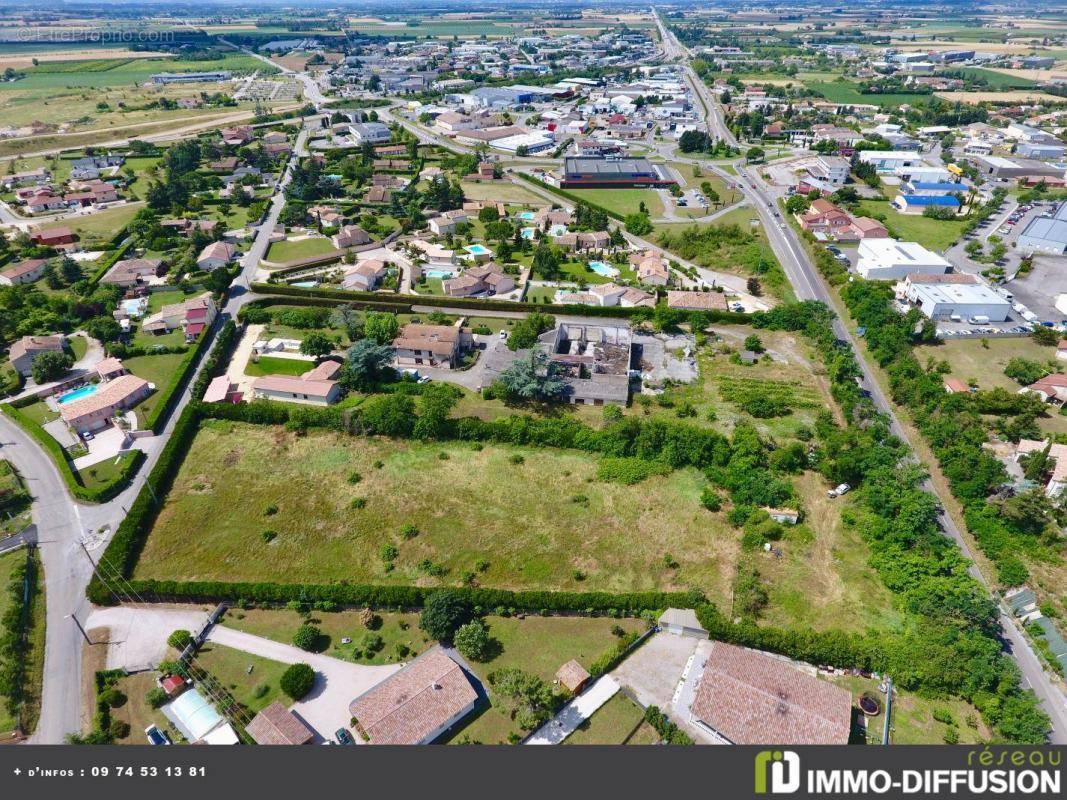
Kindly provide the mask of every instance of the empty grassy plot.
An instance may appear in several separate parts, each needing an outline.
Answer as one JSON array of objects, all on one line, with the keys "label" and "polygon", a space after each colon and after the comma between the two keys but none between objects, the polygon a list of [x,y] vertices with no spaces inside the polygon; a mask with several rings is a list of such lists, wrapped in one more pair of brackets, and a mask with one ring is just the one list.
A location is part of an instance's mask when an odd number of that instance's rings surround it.
[{"label": "empty grassy plot", "polygon": [[310,237],[302,239],[280,241],[272,244],[268,250],[264,260],[279,264],[317,256],[340,256],[342,252],[333,247],[329,239],[321,237]]},{"label": "empty grassy plot", "polygon": [[656,190],[652,189],[627,188],[613,189],[586,189],[570,189],[566,191],[578,199],[587,201],[624,216],[639,212],[643,203],[649,215],[654,218],[662,216],[664,212],[663,204]]},{"label": "empty grassy plot", "polygon": [[929,95],[914,93],[893,93],[867,94],[860,91],[858,84],[851,81],[814,81],[805,83],[807,87],[831,102],[845,104],[865,104],[878,106],[884,108],[891,108],[915,102],[929,97]]},{"label": "empty grassy plot", "polygon": [[545,205],[547,201],[524,187],[504,180],[489,182],[475,182],[471,181],[461,182],[464,197],[469,200],[488,200],[500,202],[530,204],[537,206]]},{"label": "empty grassy plot", "polygon": [[621,745],[656,744],[660,738],[654,729],[644,719],[644,711],[620,691],[583,723],[563,743],[567,745]]},{"label": "empty grassy plot", "polygon": [[858,214],[883,220],[891,236],[907,241],[914,241],[934,251],[942,251],[957,241],[962,234],[967,222],[963,219],[941,220],[925,217],[921,215],[907,215],[897,212],[887,200],[862,200],[857,210]]},{"label": "empty grassy plot", "polygon": [[[326,582],[334,580],[425,585],[456,584],[468,571],[479,584],[501,588],[622,591],[700,587],[713,599],[722,600],[733,572],[738,537],[719,516],[705,511],[698,502],[705,478],[695,470],[683,470],[628,486],[596,480],[598,458],[576,451],[488,446],[479,451],[463,443],[431,444],[314,432],[300,438],[282,428],[213,422],[203,426],[193,443],[136,568],[136,577],[187,580]],[[663,562],[667,552],[679,563],[674,569]]]},{"label": "empty grassy plot", "polygon": [[496,697],[488,682],[489,673],[507,667],[516,667],[551,684],[558,668],[573,658],[588,669],[596,659],[614,645],[617,640],[611,630],[617,626],[626,632],[643,630],[644,624],[640,620],[572,617],[527,617],[523,619],[490,616],[486,620],[491,638],[498,644],[498,652],[487,663],[470,662],[470,666],[488,689],[491,704],[451,737],[451,743],[476,742],[486,744],[505,743],[509,734],[520,733],[518,724],[510,718],[504,704]]},{"label": "empty grassy plot", "polygon": [[793,482],[802,501],[805,519],[796,527],[786,526],[786,536],[774,546],[781,553],[763,552],[755,553],[755,563],[768,593],[768,603],[761,613],[761,620],[769,625],[796,626],[818,630],[838,629],[860,632],[872,629],[885,630],[895,626],[900,620],[893,606],[892,596],[867,564],[871,552],[857,531],[841,523],[841,513],[846,501],[826,498],[824,481],[818,474],[808,472],[796,477]]},{"label": "empty grassy plot", "polygon": [[298,376],[311,369],[315,366],[315,362],[311,360],[284,358],[265,356],[260,356],[257,360],[248,362],[244,371],[246,375],[258,377],[268,375],[281,375]]},{"label": "empty grassy plot", "polygon": [[718,390],[722,399],[735,405],[754,416],[780,416],[794,409],[811,409],[820,407],[822,403],[817,391],[811,387],[801,387],[791,382],[734,375],[723,375],[718,381]]}]

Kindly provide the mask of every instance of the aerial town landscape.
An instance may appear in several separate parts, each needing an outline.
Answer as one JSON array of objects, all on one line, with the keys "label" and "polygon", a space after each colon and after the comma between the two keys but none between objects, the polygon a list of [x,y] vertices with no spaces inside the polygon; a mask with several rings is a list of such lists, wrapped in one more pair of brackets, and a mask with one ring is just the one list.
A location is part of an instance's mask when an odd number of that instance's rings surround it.
[{"label": "aerial town landscape", "polygon": [[118,745],[1067,745],[1067,8],[1044,3],[666,4],[403,4],[399,3],[21,3],[0,7],[0,744]]}]

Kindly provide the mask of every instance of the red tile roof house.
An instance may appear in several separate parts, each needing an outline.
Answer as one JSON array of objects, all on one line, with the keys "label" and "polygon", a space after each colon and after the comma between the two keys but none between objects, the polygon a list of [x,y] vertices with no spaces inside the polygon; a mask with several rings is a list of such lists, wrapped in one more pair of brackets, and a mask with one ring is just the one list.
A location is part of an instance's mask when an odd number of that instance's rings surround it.
[{"label": "red tile roof house", "polygon": [[357,246],[370,243],[372,240],[368,233],[360,227],[356,225],[346,225],[331,237],[331,243],[334,248],[341,249]]},{"label": "red tile roof house", "polygon": [[31,240],[36,243],[41,245],[54,247],[67,244],[73,244],[75,241],[75,236],[71,229],[64,227],[59,227],[46,230],[42,230],[34,231],[31,235]]},{"label": "red tile roof house", "polygon": [[233,245],[226,242],[218,241],[206,245],[197,257],[197,268],[206,271],[211,271],[228,265],[233,258],[236,251]]},{"label": "red tile roof house", "polygon": [[396,353],[396,363],[398,367],[431,366],[446,369],[455,367],[461,354],[473,345],[473,336],[469,328],[458,328],[447,325],[430,325],[415,323],[409,323],[403,327],[398,337],[392,343]]},{"label": "red tile roof house", "polygon": [[860,239],[889,238],[888,231],[884,224],[877,220],[867,217],[857,217],[852,220],[852,230],[856,237]]},{"label": "red tile roof house", "polygon": [[303,721],[279,702],[275,701],[258,713],[246,727],[247,732],[258,745],[304,745],[314,741],[316,733]]},{"label": "red tile roof house", "polygon": [[799,222],[804,230],[834,238],[838,238],[841,234],[850,235],[851,231],[852,218],[844,211],[825,199],[820,198],[813,201],[808,211],[799,217]]},{"label": "red tile roof house", "polygon": [[25,376],[31,375],[32,370],[32,364],[37,355],[46,352],[63,352],[65,347],[66,339],[63,335],[51,335],[49,336],[25,336],[13,343],[9,350],[9,358],[12,366],[16,371]]},{"label": "red tile roof house", "polygon": [[691,721],[718,740],[737,745],[762,745],[847,744],[851,732],[852,698],[848,691],[830,682],[806,673],[786,660],[721,642],[713,642],[690,708]]},{"label": "red tile roof house", "polygon": [[667,306],[672,310],[695,311],[725,311],[727,307],[726,297],[723,293],[715,292],[685,291],[668,291],[667,296]]},{"label": "red tile roof house", "polygon": [[360,291],[371,291],[377,288],[387,272],[387,267],[384,261],[377,259],[366,259],[360,261],[352,268],[345,272],[341,284],[342,288]]},{"label": "red tile roof house", "polygon": [[270,375],[256,379],[252,385],[253,397],[257,399],[265,399],[319,406],[331,405],[340,399],[343,390],[335,379],[342,366],[334,360],[326,360],[298,377],[278,375]]},{"label": "red tile roof house", "polygon": [[1033,384],[1018,390],[1019,394],[1030,393],[1037,394],[1045,402],[1061,405],[1067,402],[1067,375],[1060,373],[1044,376]]},{"label": "red tile roof house", "polygon": [[44,273],[44,269],[48,262],[44,259],[28,259],[15,264],[0,271],[0,285],[11,285],[31,283],[40,279]]},{"label": "red tile roof house", "polygon": [[478,697],[476,690],[461,667],[438,646],[427,651],[388,678],[353,700],[349,708],[359,734],[373,745],[414,745],[431,743],[474,710]]},{"label": "red tile roof house", "polygon": [[509,293],[515,289],[515,282],[513,278],[505,273],[502,267],[494,263],[488,263],[484,265],[468,268],[459,277],[443,280],[442,287],[445,295],[456,297],[466,297],[478,295],[492,295]]},{"label": "red tile roof house", "polygon": [[79,435],[99,430],[107,426],[115,413],[133,407],[152,392],[154,387],[145,380],[134,375],[127,374],[101,384],[94,393],[83,398],[60,405],[60,416],[72,431]]}]

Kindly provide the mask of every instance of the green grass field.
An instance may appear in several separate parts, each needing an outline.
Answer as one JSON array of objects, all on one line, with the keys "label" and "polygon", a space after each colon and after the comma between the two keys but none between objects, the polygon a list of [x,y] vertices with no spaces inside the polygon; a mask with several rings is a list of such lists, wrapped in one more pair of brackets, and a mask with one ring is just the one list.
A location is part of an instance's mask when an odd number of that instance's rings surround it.
[{"label": "green grass field", "polygon": [[915,241],[932,250],[940,252],[952,245],[961,236],[966,225],[966,221],[962,219],[952,220],[940,220],[917,215],[908,215],[902,214],[893,209],[888,200],[862,200],[857,210],[858,215],[883,218],[891,237],[907,241]]},{"label": "green grass field", "polygon": [[1027,78],[996,71],[973,67],[963,67],[956,70],[972,77],[984,79],[988,84],[989,89],[993,91],[999,90],[1028,89],[1035,87],[1036,82]]},{"label": "green grass field", "polygon": [[294,359],[265,356],[260,356],[256,362],[249,361],[245,369],[245,374],[257,377],[268,375],[281,375],[298,376],[313,368],[315,364],[313,360]]},{"label": "green grass field", "polygon": [[834,81],[812,81],[804,84],[811,90],[821,95],[830,102],[845,104],[863,104],[874,105],[884,108],[891,108],[929,98],[930,95],[911,93],[885,94],[863,94],[856,83],[849,81],[844,82]]},{"label": "green grass field", "polygon": [[572,194],[577,198],[589,201],[624,216],[629,214],[636,213],[640,210],[640,205],[643,201],[650,216],[654,218],[662,215],[664,210],[662,202],[656,190],[651,189],[621,188],[619,189],[567,189],[568,193]]},{"label": "green grass field", "polygon": [[159,403],[165,401],[163,391],[168,385],[175,371],[185,357],[184,353],[141,356],[124,360],[124,364],[130,372],[155,385],[156,390],[132,408],[138,416],[139,422],[143,423],[145,419]]},{"label": "green grass field", "polygon": [[[31,645],[28,657],[26,686],[27,690],[26,705],[23,717],[26,724],[28,733],[34,730],[39,713],[44,661],[45,620],[44,576],[38,559],[38,572],[37,591],[34,597],[29,636]],[[0,556],[0,619],[4,616],[11,604],[11,599],[8,588],[16,569],[26,561],[27,554],[24,548]],[[15,730],[18,724],[18,718],[10,713],[6,697],[0,692],[0,734]]]},{"label": "green grass field", "polygon": [[340,251],[336,250],[328,238],[313,237],[305,239],[280,241],[272,244],[266,253],[265,260],[277,263],[283,263],[316,256],[340,255]]},{"label": "green grass field", "polygon": [[[453,583],[484,558],[489,564],[477,581],[492,587],[620,591],[701,587],[720,602],[726,594],[739,544],[720,515],[707,512],[698,503],[705,479],[695,470],[683,470],[630,487],[596,480],[597,459],[575,451],[487,446],[479,453],[460,443],[431,444],[349,437],[319,431],[300,438],[279,428],[212,422],[203,427],[193,443],[136,568],[136,577],[219,580],[349,581],[432,585]],[[390,569],[380,552],[386,544],[398,549]],[[408,540],[399,535],[406,523],[417,526],[419,534]],[[681,564],[676,570],[663,565],[667,551]],[[351,506],[357,497],[366,501],[362,510]],[[246,511],[238,516],[227,511],[238,506]],[[362,478],[356,484],[347,480],[353,472]],[[262,534],[277,532],[269,544]],[[264,513],[273,504],[277,514]]]},{"label": "green grass field", "polygon": [[39,229],[48,230],[60,227],[67,227],[79,236],[82,247],[89,250],[103,246],[121,229],[126,226],[143,206],[141,202],[132,202],[124,205],[95,212],[82,216],[67,218],[59,221],[41,224]]},{"label": "green grass field", "polygon": [[660,738],[653,727],[644,721],[643,711],[636,704],[620,691],[583,723],[563,743],[567,745],[647,745],[656,744]]},{"label": "green grass field", "polygon": [[97,88],[140,84],[148,81],[153,74],[164,72],[199,72],[226,70],[236,73],[248,73],[258,70],[262,73],[272,72],[271,68],[253,57],[238,53],[227,53],[222,58],[201,61],[149,58],[126,58],[45,62],[24,70],[26,77],[16,81],[0,83],[0,90],[33,90],[66,87],[86,87]]}]

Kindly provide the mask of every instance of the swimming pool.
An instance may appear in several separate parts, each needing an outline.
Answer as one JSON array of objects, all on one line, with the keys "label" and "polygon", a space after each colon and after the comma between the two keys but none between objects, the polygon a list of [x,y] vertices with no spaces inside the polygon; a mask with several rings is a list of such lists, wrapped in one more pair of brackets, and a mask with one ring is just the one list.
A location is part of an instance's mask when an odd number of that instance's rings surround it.
[{"label": "swimming pool", "polygon": [[99,388],[94,384],[89,384],[62,395],[57,398],[58,404],[64,404],[88,397],[96,392]]},{"label": "swimming pool", "polygon": [[606,277],[613,278],[619,276],[619,270],[601,261],[590,261],[588,265],[590,269],[597,274]]},{"label": "swimming pool", "polygon": [[492,254],[490,250],[484,246],[479,244],[474,244],[465,247],[464,249],[469,253],[473,255],[485,255]]},{"label": "swimming pool", "polygon": [[535,212],[531,211],[524,211],[518,214],[518,218],[522,220],[528,221],[532,221],[536,217]]},{"label": "swimming pool", "polygon": [[445,269],[440,269],[432,268],[423,270],[423,275],[429,278],[442,278],[440,279],[450,278],[454,275],[454,271]]},{"label": "swimming pool", "polygon": [[550,236],[557,238],[567,233],[568,229],[566,225],[556,223],[550,227],[549,232]]},{"label": "swimming pool", "polygon": [[525,227],[521,229],[521,234],[522,238],[529,240],[533,240],[534,238],[536,229],[532,227]]},{"label": "swimming pool", "polygon": [[301,281],[290,284],[295,287],[302,288],[314,288],[319,285],[318,281],[311,280],[307,281]]}]

